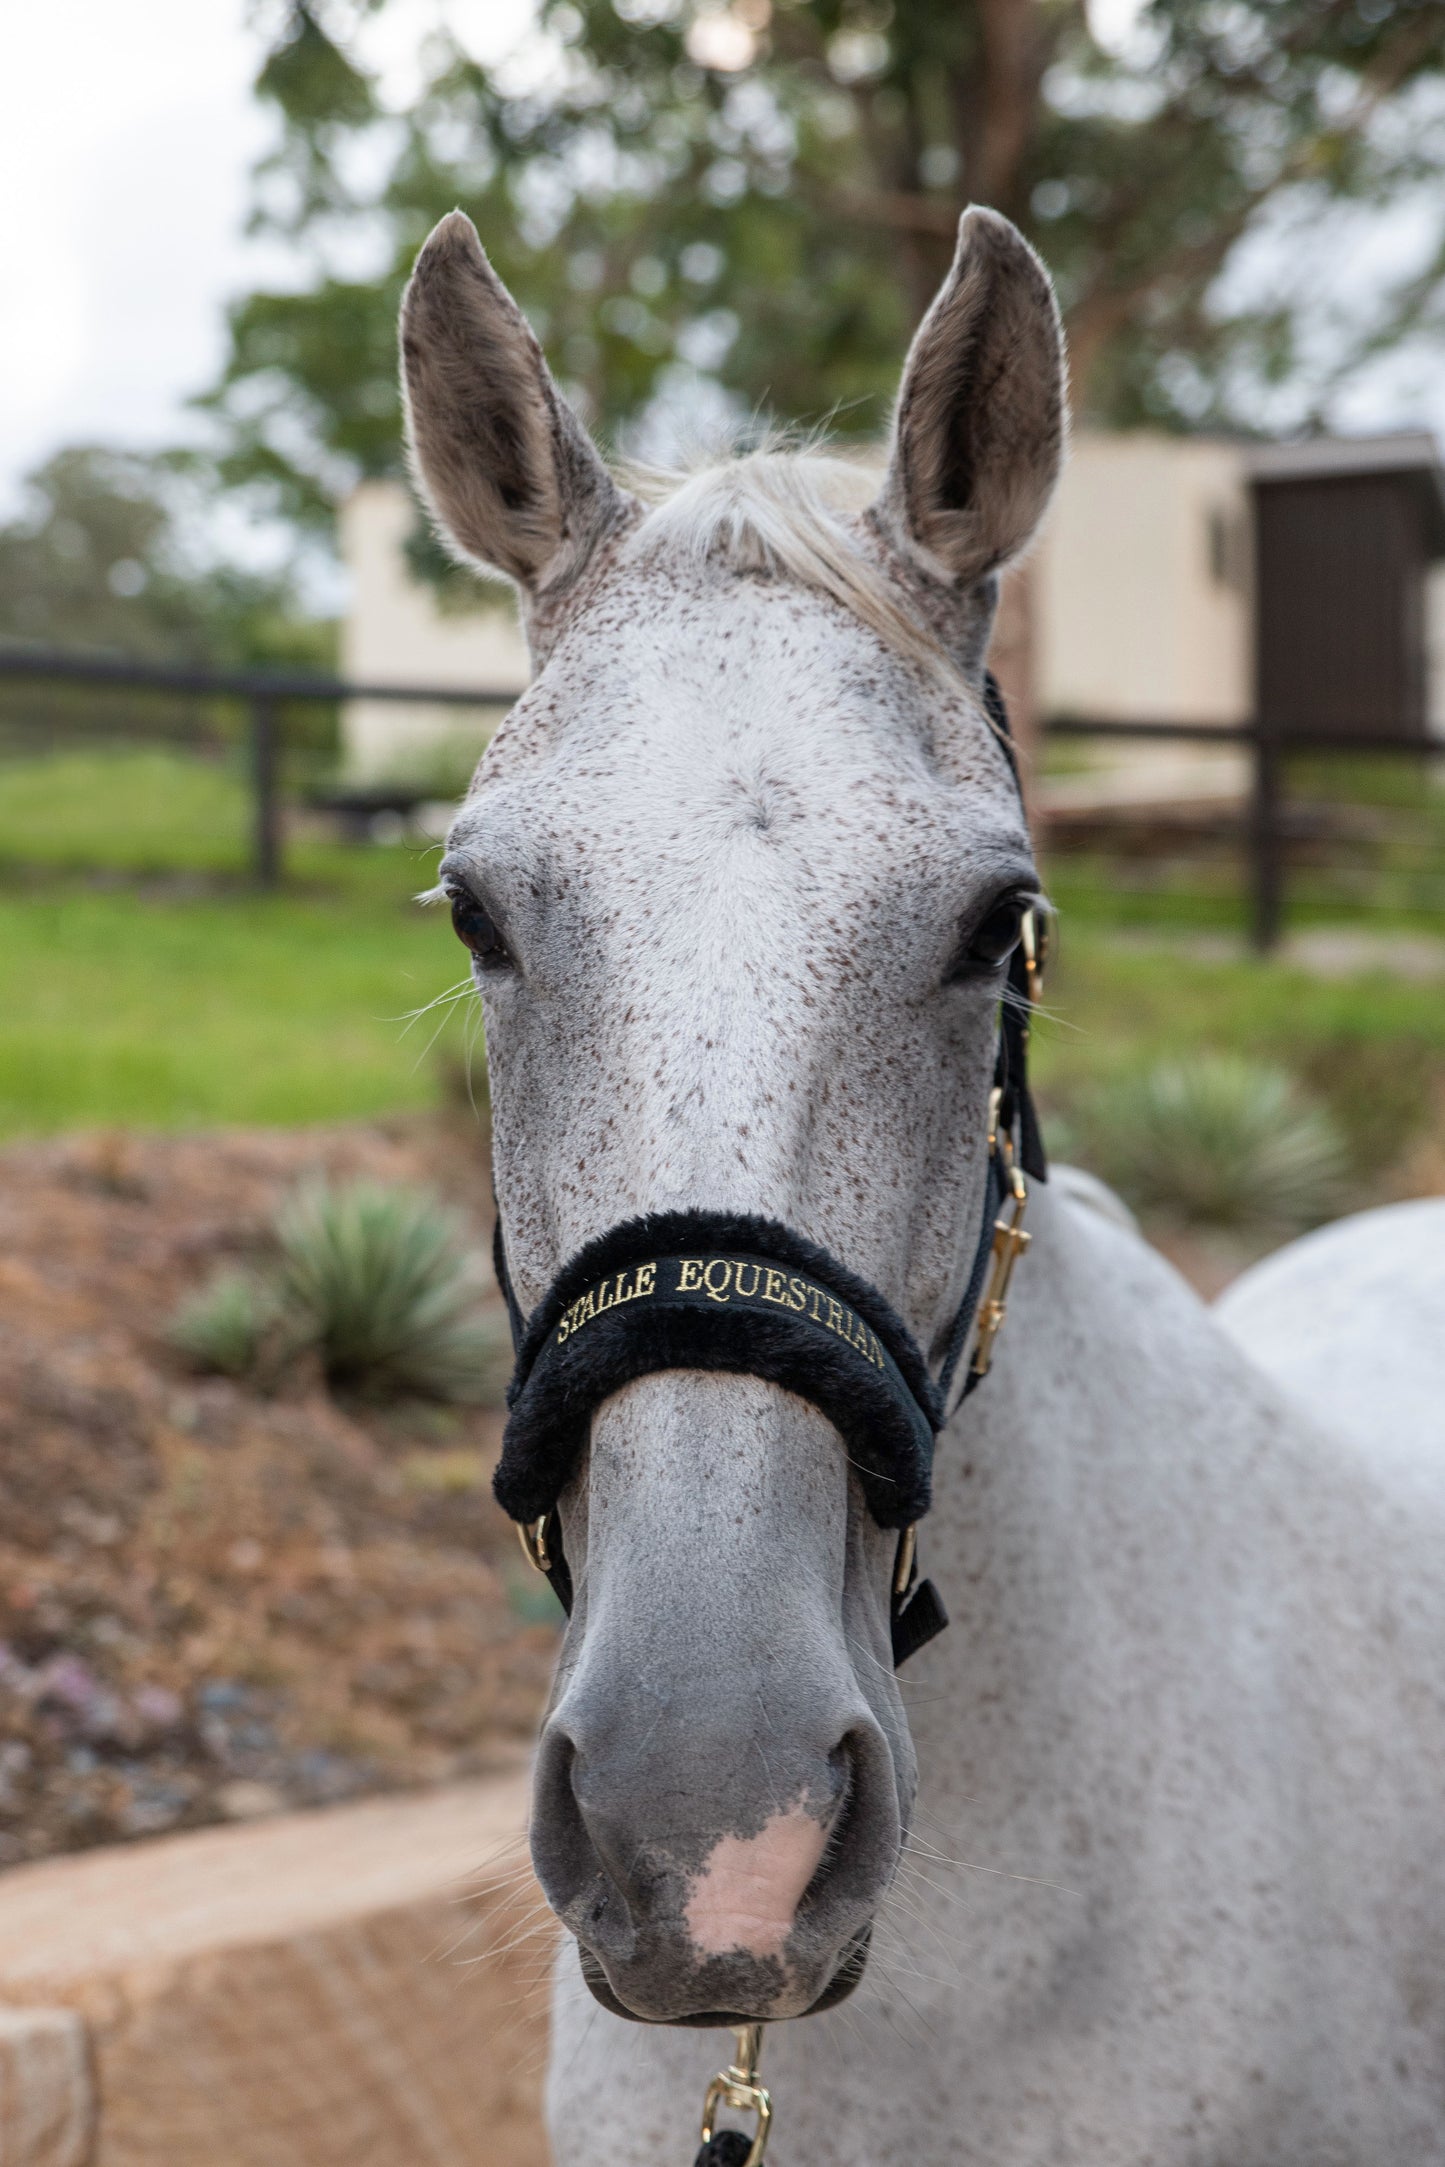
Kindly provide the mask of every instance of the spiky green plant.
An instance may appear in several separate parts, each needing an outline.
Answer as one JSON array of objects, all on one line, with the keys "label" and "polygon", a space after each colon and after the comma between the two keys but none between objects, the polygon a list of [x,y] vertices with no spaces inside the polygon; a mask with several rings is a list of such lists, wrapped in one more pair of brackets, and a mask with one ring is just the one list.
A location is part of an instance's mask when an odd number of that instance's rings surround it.
[{"label": "spiky green plant", "polygon": [[278,1289],[287,1320],[318,1350],[329,1382],[338,1388],[380,1397],[410,1394],[457,1401],[484,1398],[495,1378],[499,1334],[479,1310],[477,1285],[467,1261],[459,1220],[425,1193],[358,1182],[340,1187],[317,1185],[301,1193],[278,1217],[279,1266]]},{"label": "spiky green plant", "polygon": [[230,1269],[219,1274],[180,1307],[171,1325],[171,1341],[195,1369],[235,1378],[249,1376],[261,1366],[265,1345],[277,1321],[278,1307],[274,1292],[253,1274]]},{"label": "spiky green plant", "polygon": [[1316,1224],[1339,1206],[1347,1160],[1339,1132],[1325,1112],[1303,1100],[1286,1072],[1236,1055],[1209,1055],[1165,1062],[1097,1089],[1081,1108],[1086,1157],[1136,1208],[1188,1224],[1279,1232]]}]

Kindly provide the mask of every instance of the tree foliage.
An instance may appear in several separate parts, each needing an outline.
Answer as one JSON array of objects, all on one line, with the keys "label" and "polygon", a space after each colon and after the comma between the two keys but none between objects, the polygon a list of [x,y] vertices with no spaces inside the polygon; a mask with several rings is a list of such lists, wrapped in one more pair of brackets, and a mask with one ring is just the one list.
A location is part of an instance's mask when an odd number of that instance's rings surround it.
[{"label": "tree foliage", "polygon": [[1309,296],[1283,290],[1232,309],[1219,301],[1219,274],[1280,205],[1317,224],[1343,203],[1392,203],[1435,182],[1432,249],[1343,336],[1338,366],[1408,327],[1439,321],[1445,268],[1445,41],[1440,0],[1149,0],[1124,57],[1095,42],[1082,0],[538,0],[540,61],[487,68],[448,37],[427,48],[424,91],[407,112],[389,113],[361,61],[365,16],[388,0],[293,0],[257,83],[279,118],[279,146],[258,174],[256,222],[291,239],[310,268],[298,291],[253,293],[233,310],[229,362],[210,402],[227,432],[227,471],[293,519],[324,530],[338,495],[355,477],[395,471],[400,456],[393,325],[406,269],[433,221],[456,203],[468,209],[586,416],[615,436],[701,398],[859,434],[879,429],[907,337],[943,273],[962,204],[992,202],[1030,233],[1057,276],[1072,342],[1076,406],[1114,423],[1248,422],[1250,391],[1295,369]]},{"label": "tree foliage", "polygon": [[208,484],[203,465],[185,454],[148,454],[80,444],[57,452],[28,478],[20,516],[0,528],[0,641],[158,661],[187,661],[219,667],[268,663],[324,666],[330,659],[332,628],[297,609],[285,574],[247,571],[217,555],[205,541]]}]

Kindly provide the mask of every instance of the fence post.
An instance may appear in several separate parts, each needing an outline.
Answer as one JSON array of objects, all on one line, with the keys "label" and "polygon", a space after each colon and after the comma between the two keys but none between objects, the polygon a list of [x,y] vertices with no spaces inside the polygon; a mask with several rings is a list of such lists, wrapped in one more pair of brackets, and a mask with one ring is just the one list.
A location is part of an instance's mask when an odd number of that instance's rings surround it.
[{"label": "fence post", "polygon": [[1284,897],[1284,878],[1280,748],[1276,730],[1262,717],[1256,719],[1253,731],[1254,769],[1250,830],[1251,908],[1251,936],[1254,949],[1263,955],[1277,946],[1282,929]]},{"label": "fence post", "polygon": [[257,694],[251,701],[251,755],[254,804],[253,863],[257,884],[267,889],[279,882],[281,867],[280,813],[277,784],[278,746],[277,713],[274,698]]}]

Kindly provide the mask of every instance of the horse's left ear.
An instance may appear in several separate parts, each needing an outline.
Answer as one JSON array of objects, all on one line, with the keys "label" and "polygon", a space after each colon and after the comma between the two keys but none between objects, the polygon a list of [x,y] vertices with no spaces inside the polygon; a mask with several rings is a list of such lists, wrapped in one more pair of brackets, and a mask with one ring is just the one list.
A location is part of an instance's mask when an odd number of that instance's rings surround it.
[{"label": "horse's left ear", "polygon": [[1065,364],[1061,326],[1051,283],[1039,258],[1008,219],[974,206],[963,214],[954,265],[913,340],[900,388],[889,468],[875,513],[892,537],[962,587],[970,587],[1023,549],[1044,514],[1061,466],[1065,432]]}]

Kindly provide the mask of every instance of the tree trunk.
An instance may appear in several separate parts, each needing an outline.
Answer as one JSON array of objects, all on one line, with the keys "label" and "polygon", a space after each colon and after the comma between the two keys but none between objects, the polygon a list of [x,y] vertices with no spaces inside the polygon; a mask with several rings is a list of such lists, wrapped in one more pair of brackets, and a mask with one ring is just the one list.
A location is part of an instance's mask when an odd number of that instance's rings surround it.
[{"label": "tree trunk", "polygon": [[1017,220],[1023,215],[1024,166],[1037,123],[1041,83],[1051,45],[1039,0],[977,0],[982,52],[981,82],[974,108],[980,117],[978,142],[969,161],[971,194],[977,200],[990,205]]}]

